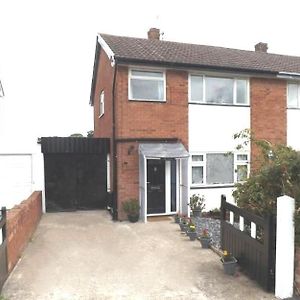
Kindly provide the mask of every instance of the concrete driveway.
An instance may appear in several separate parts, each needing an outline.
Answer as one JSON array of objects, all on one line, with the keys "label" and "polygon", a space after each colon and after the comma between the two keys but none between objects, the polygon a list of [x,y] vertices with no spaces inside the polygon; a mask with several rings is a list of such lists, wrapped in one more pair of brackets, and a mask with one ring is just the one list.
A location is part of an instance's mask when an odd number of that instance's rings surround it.
[{"label": "concrete driveway", "polygon": [[251,280],[240,274],[234,277],[224,275],[218,256],[210,250],[201,249],[199,241],[190,242],[187,237],[180,233],[178,225],[169,220],[144,223],[112,222],[107,212],[103,211],[44,214],[37,230],[18,264],[6,283],[3,290],[3,296],[10,300],[17,299],[28,300],[69,299],[73,300],[82,299],[123,299],[204,299],[275,299],[273,295],[266,293]]}]

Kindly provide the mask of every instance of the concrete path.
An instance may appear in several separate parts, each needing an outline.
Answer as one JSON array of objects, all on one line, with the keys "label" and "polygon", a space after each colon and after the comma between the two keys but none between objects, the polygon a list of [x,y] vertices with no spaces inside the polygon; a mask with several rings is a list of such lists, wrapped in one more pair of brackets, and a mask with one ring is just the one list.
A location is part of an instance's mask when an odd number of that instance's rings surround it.
[{"label": "concrete path", "polygon": [[234,277],[224,275],[218,256],[210,250],[201,249],[199,241],[190,242],[187,237],[180,233],[178,225],[174,224],[172,220],[144,223],[112,222],[107,212],[101,211],[88,212],[60,213],[44,215],[34,236],[23,254],[22,258],[4,286],[3,293],[4,299],[15,300],[63,300],[68,299],[72,300],[131,299],[147,299],[151,300],[170,299],[204,299],[248,299],[275,299],[273,295],[266,293],[251,280],[240,274]]}]

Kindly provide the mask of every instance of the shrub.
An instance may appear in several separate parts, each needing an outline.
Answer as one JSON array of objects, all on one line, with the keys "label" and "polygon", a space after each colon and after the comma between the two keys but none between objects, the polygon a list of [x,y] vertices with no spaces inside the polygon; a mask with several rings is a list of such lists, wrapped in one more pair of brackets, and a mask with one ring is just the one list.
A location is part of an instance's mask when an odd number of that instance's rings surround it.
[{"label": "shrub", "polygon": [[193,210],[198,210],[203,211],[205,207],[204,200],[205,202],[204,196],[201,197],[199,194],[193,194],[190,198],[190,208]]},{"label": "shrub", "polygon": [[122,203],[122,207],[124,211],[127,215],[134,216],[139,215],[140,206],[139,205],[139,201],[137,199],[133,198],[128,200],[127,200]]}]

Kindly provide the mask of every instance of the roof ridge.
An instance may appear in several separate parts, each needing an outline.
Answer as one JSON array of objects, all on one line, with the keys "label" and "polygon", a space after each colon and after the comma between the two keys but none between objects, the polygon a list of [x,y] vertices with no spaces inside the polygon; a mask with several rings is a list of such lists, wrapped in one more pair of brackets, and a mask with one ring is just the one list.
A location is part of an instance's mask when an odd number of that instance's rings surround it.
[{"label": "roof ridge", "polygon": [[[257,52],[253,50],[249,50],[243,49],[233,48],[222,46],[218,46],[202,44],[191,43],[183,42],[172,41],[160,40],[152,40],[151,39],[151,43],[167,43],[179,45],[194,46],[212,48],[216,49],[217,48],[222,50],[224,49],[234,51],[239,51],[253,54],[258,55],[276,56],[294,58],[300,58],[300,56],[291,55],[285,54],[272,53],[268,52],[267,53],[263,52]],[[102,33],[97,33],[101,36],[116,37],[116,38],[131,39],[145,41],[150,41],[146,38],[128,36],[124,36],[112,34]]]}]

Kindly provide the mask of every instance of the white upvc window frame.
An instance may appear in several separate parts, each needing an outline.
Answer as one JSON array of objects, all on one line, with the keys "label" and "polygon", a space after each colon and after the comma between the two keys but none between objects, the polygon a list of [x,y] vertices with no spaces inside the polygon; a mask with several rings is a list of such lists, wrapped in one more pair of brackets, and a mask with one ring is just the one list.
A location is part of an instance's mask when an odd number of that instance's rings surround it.
[{"label": "white upvc window frame", "polygon": [[[250,173],[250,153],[248,152],[236,152],[238,153],[234,153],[234,182],[237,183],[242,183],[245,181],[238,181],[237,174],[237,170],[238,166],[246,166],[247,168],[247,178],[249,177]],[[237,157],[241,155],[247,155],[247,159],[245,160],[239,160]]]},{"label": "white upvc window frame", "polygon": [[[293,82],[289,81],[291,82],[287,82],[287,108],[296,109],[300,109],[300,84],[297,82]],[[295,106],[290,105],[289,102],[289,85],[297,85],[297,105]]]},{"label": "white upvc window frame", "polygon": [[[148,68],[135,67],[132,67],[128,68],[128,99],[131,101],[150,102],[166,102],[166,71],[162,69]],[[157,80],[160,78],[141,76],[136,76],[132,75],[132,71],[147,72],[149,72],[162,73],[163,89],[163,99],[150,99],[152,98],[146,99],[135,98],[132,96],[131,83],[131,79],[134,78],[138,79],[138,78],[146,80]]]},{"label": "white upvc window frame", "polygon": [[[196,104],[202,104],[217,105],[238,106],[249,106],[250,104],[250,82],[248,77],[228,76],[208,74],[202,73],[190,72],[188,78],[188,95],[189,103]],[[219,103],[215,102],[215,103],[206,102],[206,77],[217,78],[232,79],[233,81],[233,102],[231,103]],[[202,77],[203,81],[202,101],[191,100],[191,96],[191,80],[192,76],[195,76]],[[239,80],[245,80],[246,82],[246,86],[247,90],[246,95],[246,103],[238,103],[237,100],[237,81]]]},{"label": "white upvc window frame", "polygon": [[105,95],[104,90],[102,90],[99,97],[99,118],[101,118],[104,114],[104,107]]},{"label": "white upvc window frame", "polygon": [[[196,152],[198,153],[192,153],[190,157],[191,165],[191,171],[190,169],[191,175],[191,185],[194,186],[201,186],[206,185],[206,153],[200,153]],[[193,167],[202,167],[203,171],[203,183],[193,183],[193,170],[192,172]],[[203,160],[201,161],[193,161],[193,156],[202,156],[203,158]]]},{"label": "white upvc window frame", "polygon": [[[206,155],[209,154],[217,153],[218,154],[223,154],[225,155],[231,152],[227,151],[208,151],[206,152],[194,152],[190,153],[190,169],[191,187],[200,187],[198,188],[207,187],[221,187],[232,186],[236,183],[238,183],[237,178],[237,166],[240,165],[246,165],[247,167],[247,178],[249,177],[250,171],[250,166],[249,168],[250,162],[250,153],[248,152],[237,152],[233,153],[234,156],[233,161],[234,165],[233,166],[233,172],[234,172],[233,176],[234,182],[230,183],[222,184],[207,184],[207,180],[206,176],[207,172],[207,160]],[[202,167],[203,167],[203,183],[201,184],[192,182],[192,168],[197,166]],[[203,161],[192,161],[192,156],[202,155],[203,157]],[[247,160],[239,160],[237,159],[238,155],[247,155]],[[239,183],[243,182],[244,181],[239,181]]]}]

